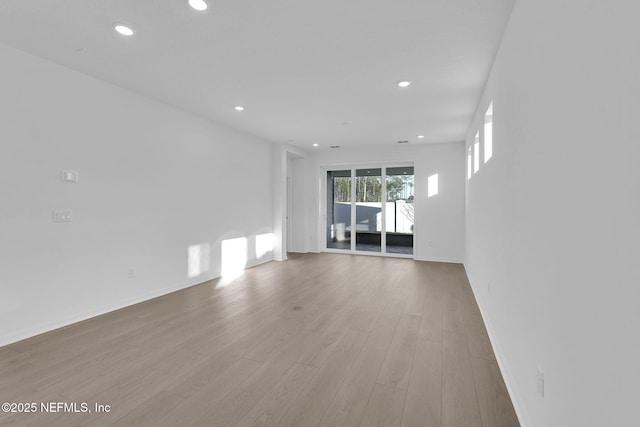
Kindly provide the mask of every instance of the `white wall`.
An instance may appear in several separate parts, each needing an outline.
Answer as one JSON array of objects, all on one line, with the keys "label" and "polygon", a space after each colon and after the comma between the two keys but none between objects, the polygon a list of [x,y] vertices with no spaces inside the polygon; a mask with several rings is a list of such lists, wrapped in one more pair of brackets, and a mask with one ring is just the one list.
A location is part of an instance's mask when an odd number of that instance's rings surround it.
[{"label": "white wall", "polygon": [[[247,237],[249,265],[272,258],[271,251],[256,260],[254,236],[272,232],[272,145],[19,51],[0,45],[0,283],[0,345],[219,276],[221,269],[221,241],[227,238]],[[188,247],[200,244],[199,274],[188,277]],[[52,209],[73,209],[73,223],[52,223]],[[75,184],[62,183],[60,174],[63,169],[78,170],[81,179]],[[136,278],[128,278],[129,269],[134,269]]]},{"label": "white wall", "polygon": [[287,209],[287,200],[286,186],[289,162],[284,144],[273,144],[272,151],[272,163],[273,167],[272,174],[272,181],[273,185],[272,192],[272,211],[274,240],[273,259],[279,261],[283,261],[287,259],[286,253],[287,249],[286,245],[287,239],[286,221]]},{"label": "white wall", "polygon": [[304,231],[308,229],[308,207],[309,203],[307,199],[310,195],[307,191],[307,186],[308,182],[304,179],[308,165],[308,159],[304,157],[291,158],[291,168],[290,172],[292,197],[291,198],[291,228],[292,232],[290,238],[291,244],[289,248],[289,252],[307,252],[307,246],[308,234]]},{"label": "white wall", "polygon": [[[550,427],[628,426],[638,424],[637,402],[640,379],[640,278],[638,266],[640,237],[640,134],[637,123],[640,112],[640,32],[637,22],[640,6],[633,1],[560,0],[521,0],[516,3],[473,127],[469,131],[467,145],[471,142],[491,98],[494,102],[494,157],[467,183],[465,264],[523,426]],[[537,394],[537,367],[545,372],[545,398]]]},{"label": "white wall", "polygon": [[[320,201],[325,197],[322,193],[322,181],[326,178],[320,167],[335,165],[359,165],[363,167],[402,162],[414,162],[415,184],[415,200],[416,218],[414,247],[415,259],[454,262],[462,262],[464,251],[464,145],[460,143],[405,146],[382,148],[326,150],[308,154],[304,162],[298,160],[300,167],[294,170],[294,180],[306,183],[306,192],[305,208],[295,212],[304,212],[307,229],[297,228],[294,233],[307,235],[306,251],[320,251],[324,246],[325,237],[323,211]],[[434,173],[439,173],[439,195],[427,199],[427,178]]]}]

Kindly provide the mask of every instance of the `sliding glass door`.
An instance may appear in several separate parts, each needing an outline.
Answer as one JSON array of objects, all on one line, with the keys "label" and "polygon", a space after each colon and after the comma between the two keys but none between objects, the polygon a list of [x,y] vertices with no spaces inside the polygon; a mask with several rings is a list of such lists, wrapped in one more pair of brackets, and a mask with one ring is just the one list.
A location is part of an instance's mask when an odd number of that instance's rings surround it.
[{"label": "sliding glass door", "polygon": [[327,248],[349,250],[351,249],[351,170],[327,171]]},{"label": "sliding glass door", "polygon": [[414,203],[414,174],[413,167],[394,167],[386,169],[386,225],[385,229],[386,233],[386,253],[413,254]]},{"label": "sliding glass door", "polygon": [[326,249],[333,250],[367,253],[413,255],[414,198],[414,172],[412,166],[396,167],[353,168],[327,171],[326,182],[326,205],[327,209],[326,234]]},{"label": "sliding glass door", "polygon": [[356,222],[355,227],[356,251],[378,252],[382,252],[382,194],[383,190],[382,185],[382,171],[380,167],[376,169],[356,169],[355,174],[355,185],[356,189],[355,194]]}]

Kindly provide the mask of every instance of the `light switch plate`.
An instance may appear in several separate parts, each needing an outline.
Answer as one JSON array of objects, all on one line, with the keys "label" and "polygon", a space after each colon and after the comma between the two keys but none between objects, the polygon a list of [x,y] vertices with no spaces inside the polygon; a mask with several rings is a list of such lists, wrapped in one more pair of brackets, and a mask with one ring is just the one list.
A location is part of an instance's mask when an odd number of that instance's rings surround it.
[{"label": "light switch plate", "polygon": [[54,210],[53,213],[53,222],[72,222],[73,218],[73,214],[72,210]]},{"label": "light switch plate", "polygon": [[73,170],[63,170],[62,173],[62,178],[63,182],[71,183],[75,183],[78,182],[79,176],[78,172]]}]

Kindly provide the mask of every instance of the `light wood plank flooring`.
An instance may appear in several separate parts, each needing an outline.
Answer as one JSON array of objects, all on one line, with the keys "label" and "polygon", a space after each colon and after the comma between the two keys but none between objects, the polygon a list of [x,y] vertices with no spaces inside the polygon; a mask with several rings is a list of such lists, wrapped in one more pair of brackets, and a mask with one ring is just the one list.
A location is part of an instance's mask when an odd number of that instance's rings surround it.
[{"label": "light wood plank flooring", "polygon": [[[248,270],[230,283],[215,280],[0,348],[0,402],[38,403],[38,413],[14,414],[0,412],[0,425],[41,426],[109,425],[212,426],[361,426],[506,427],[519,425],[499,370],[479,312],[462,266],[391,258],[328,254],[291,255],[289,261],[268,263]],[[91,413],[41,413],[40,402],[86,402]],[[95,413],[94,403],[111,406],[109,412]]]}]

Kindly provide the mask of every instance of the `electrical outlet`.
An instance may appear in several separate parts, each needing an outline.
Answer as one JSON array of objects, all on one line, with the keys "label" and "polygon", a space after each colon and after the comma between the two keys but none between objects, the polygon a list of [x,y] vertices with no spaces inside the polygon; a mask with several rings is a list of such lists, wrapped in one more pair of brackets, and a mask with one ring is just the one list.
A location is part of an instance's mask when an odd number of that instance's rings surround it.
[{"label": "electrical outlet", "polygon": [[54,224],[55,223],[64,222],[72,222],[73,218],[73,211],[71,210],[54,210],[52,215]]},{"label": "electrical outlet", "polygon": [[490,293],[491,291],[491,283],[489,280],[487,283],[487,292]]},{"label": "electrical outlet", "polygon": [[131,268],[129,268],[128,271],[128,278],[131,279],[135,278],[136,276],[135,269]]},{"label": "electrical outlet", "polygon": [[428,241],[428,247],[432,247],[433,245],[432,241]]},{"label": "electrical outlet", "polygon": [[544,373],[539,366],[537,369],[537,387],[540,397],[544,398],[544,392],[545,382]]}]

